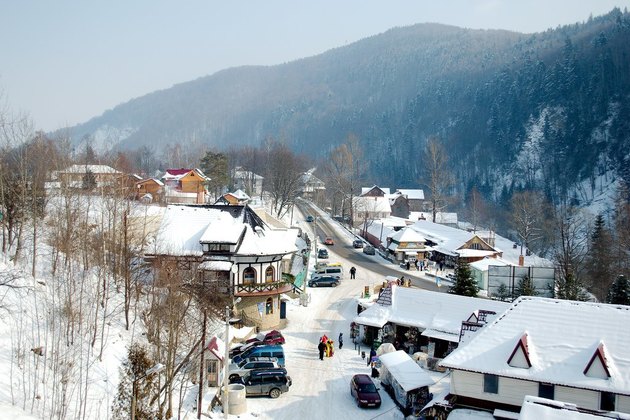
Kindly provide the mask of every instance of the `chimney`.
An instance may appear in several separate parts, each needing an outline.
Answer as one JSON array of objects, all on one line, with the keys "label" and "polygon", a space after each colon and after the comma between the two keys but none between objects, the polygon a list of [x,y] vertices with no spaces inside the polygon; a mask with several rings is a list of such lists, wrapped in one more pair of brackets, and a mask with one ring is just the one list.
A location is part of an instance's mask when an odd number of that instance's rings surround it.
[{"label": "chimney", "polygon": [[519,255],[519,266],[524,266],[524,257],[523,255]]}]

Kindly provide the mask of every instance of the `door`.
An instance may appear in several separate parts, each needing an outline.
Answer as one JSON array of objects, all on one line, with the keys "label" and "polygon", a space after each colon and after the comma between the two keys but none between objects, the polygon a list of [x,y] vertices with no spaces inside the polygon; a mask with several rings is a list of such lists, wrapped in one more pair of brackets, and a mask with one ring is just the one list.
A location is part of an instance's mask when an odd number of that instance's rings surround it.
[{"label": "door", "polygon": [[280,306],[280,319],[286,319],[286,301],[281,301]]}]

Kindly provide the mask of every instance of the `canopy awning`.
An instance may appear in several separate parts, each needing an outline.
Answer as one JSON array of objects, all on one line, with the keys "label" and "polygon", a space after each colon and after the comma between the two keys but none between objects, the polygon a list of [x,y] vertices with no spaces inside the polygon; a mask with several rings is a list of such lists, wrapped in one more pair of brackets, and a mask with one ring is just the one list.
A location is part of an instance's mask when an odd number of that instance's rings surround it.
[{"label": "canopy awning", "polygon": [[442,340],[456,343],[459,342],[459,335],[447,332],[429,328],[424,330],[420,335],[424,336]]},{"label": "canopy awning", "polygon": [[403,389],[406,392],[426,386],[433,385],[435,382],[417,363],[412,360],[408,354],[401,350],[394,352],[380,355],[379,358],[382,364],[391,374],[396,381]]}]

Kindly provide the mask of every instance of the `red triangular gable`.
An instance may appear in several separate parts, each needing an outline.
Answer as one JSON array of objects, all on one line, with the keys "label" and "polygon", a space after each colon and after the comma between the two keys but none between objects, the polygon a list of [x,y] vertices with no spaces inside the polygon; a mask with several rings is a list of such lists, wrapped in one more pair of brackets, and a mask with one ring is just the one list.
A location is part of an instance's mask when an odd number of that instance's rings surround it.
[{"label": "red triangular gable", "polygon": [[597,377],[603,379],[607,379],[611,377],[607,361],[604,350],[604,345],[601,341],[591,358],[584,371],[583,370],[584,375],[591,377]]},{"label": "red triangular gable", "polygon": [[508,364],[512,367],[522,368],[526,369],[532,366],[529,355],[528,334],[524,333],[518,341],[515,347],[508,360]]}]

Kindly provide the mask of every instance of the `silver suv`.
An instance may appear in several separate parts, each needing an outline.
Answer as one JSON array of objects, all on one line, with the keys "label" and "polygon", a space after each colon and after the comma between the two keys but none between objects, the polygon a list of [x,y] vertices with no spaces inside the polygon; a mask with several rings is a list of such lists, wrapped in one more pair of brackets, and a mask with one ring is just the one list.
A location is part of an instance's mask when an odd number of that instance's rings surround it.
[{"label": "silver suv", "polygon": [[276,358],[266,357],[254,357],[243,359],[240,363],[236,364],[232,363],[229,367],[228,378],[230,381],[234,381],[245,375],[254,369],[259,369],[278,368],[279,366]]}]

